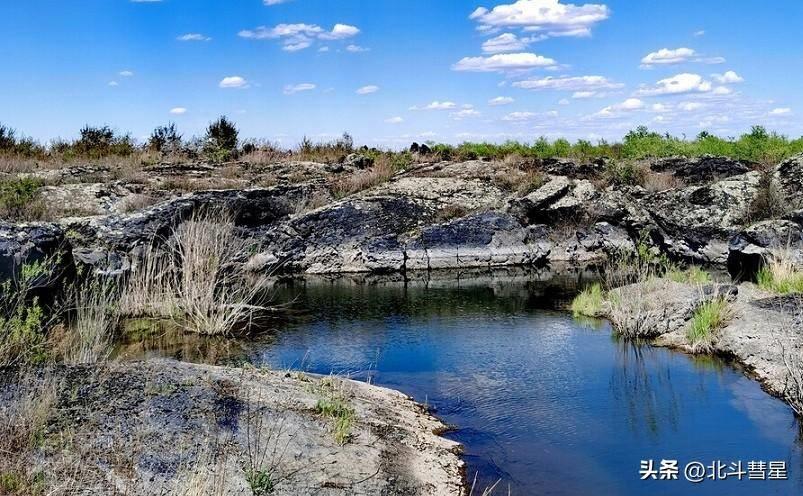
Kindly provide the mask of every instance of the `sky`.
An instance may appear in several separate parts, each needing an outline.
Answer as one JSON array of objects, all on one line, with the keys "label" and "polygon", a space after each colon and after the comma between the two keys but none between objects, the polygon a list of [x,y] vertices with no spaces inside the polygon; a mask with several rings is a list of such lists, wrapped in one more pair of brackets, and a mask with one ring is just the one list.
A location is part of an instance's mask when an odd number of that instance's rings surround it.
[{"label": "sky", "polygon": [[0,121],[35,139],[74,138],[83,124],[108,125],[143,141],[155,126],[174,121],[185,136],[199,135],[216,116],[227,115],[239,125],[242,137],[268,139],[291,147],[305,136],[325,142],[349,131],[357,143],[392,148],[406,147],[413,141],[533,141],[536,137],[616,140],[637,125],[691,138],[703,130],[725,136],[737,136],[756,123],[791,136],[803,135],[803,38],[803,1],[711,0],[609,0],[591,4],[566,0],[123,0],[28,0],[0,2]]}]

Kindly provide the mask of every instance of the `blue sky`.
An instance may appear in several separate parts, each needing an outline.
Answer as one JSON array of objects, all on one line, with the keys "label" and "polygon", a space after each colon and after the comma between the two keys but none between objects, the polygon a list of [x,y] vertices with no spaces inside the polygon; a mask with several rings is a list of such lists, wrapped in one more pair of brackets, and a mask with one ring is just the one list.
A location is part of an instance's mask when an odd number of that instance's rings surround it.
[{"label": "blue sky", "polygon": [[0,121],[38,139],[72,138],[83,124],[108,124],[141,140],[154,126],[174,120],[185,135],[199,134],[210,120],[224,113],[239,123],[243,136],[266,138],[293,146],[304,134],[323,141],[350,131],[358,142],[396,148],[414,141],[531,140],[538,136],[616,140],[636,124],[691,137],[704,129],[726,136],[737,135],[757,123],[793,136],[802,135],[803,89],[803,2],[795,0],[762,1],[614,0],[586,3],[557,0],[155,0],[27,0],[0,4],[0,61]]}]

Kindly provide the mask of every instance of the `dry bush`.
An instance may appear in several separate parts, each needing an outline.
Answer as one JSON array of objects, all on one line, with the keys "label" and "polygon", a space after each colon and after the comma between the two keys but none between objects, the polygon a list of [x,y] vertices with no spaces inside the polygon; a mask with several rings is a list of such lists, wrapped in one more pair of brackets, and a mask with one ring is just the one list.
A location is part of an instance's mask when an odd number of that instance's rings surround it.
[{"label": "dry bush", "polygon": [[659,279],[651,279],[643,283],[621,287],[609,293],[607,316],[618,333],[627,338],[647,338],[656,336],[668,330],[668,309],[664,302],[655,297],[655,292],[660,290],[659,285],[666,284],[666,281]]},{"label": "dry bush", "polygon": [[252,165],[263,166],[270,165],[283,160],[286,154],[275,148],[269,147],[271,148],[261,148],[251,152],[241,157],[242,161]]},{"label": "dry bush", "polygon": [[650,192],[658,192],[675,189],[681,189],[687,185],[680,179],[669,173],[660,173],[647,170],[644,175],[642,184],[645,189]]},{"label": "dry bush", "polygon": [[72,288],[72,300],[74,304],[74,315],[72,320],[69,324],[67,337],[69,341],[64,358],[65,362],[77,364],[90,364],[99,362],[108,358],[111,353],[114,336],[120,320],[119,305],[119,290],[114,280],[100,276],[90,276],[86,281]]},{"label": "dry bush", "polygon": [[22,373],[21,377],[12,384],[8,383],[4,386],[13,389],[9,397],[5,398],[0,410],[0,494],[19,495],[37,494],[44,491],[45,473],[41,471],[37,456],[37,451],[56,403],[58,384],[50,374],[39,378]]},{"label": "dry bush", "polygon": [[311,194],[304,194],[292,207],[293,215],[301,215],[325,206],[331,202],[331,196],[321,191],[317,191]]},{"label": "dry bush", "polygon": [[791,311],[783,312],[789,314],[788,319],[785,323],[784,335],[795,337],[789,341],[778,338],[778,343],[787,375],[784,393],[785,398],[799,417],[803,417],[803,342],[800,341],[801,329],[803,329],[803,298],[796,297],[791,300],[792,304]]},{"label": "dry bush", "polygon": [[120,208],[123,213],[131,213],[143,210],[158,203],[159,199],[154,196],[146,194],[133,194],[123,199],[122,204]]},{"label": "dry bush", "polygon": [[335,182],[332,187],[333,193],[336,198],[342,198],[361,191],[369,189],[389,181],[395,175],[395,171],[387,162],[378,162],[370,169],[364,170]]},{"label": "dry bush", "polygon": [[202,334],[225,335],[250,325],[255,316],[268,310],[262,297],[266,283],[265,278],[254,281],[246,266],[253,242],[238,235],[231,215],[217,210],[207,210],[196,214],[174,228],[164,254],[152,249],[145,253],[143,261],[132,275],[122,299],[122,310],[125,315],[136,316],[167,317],[186,330]]}]

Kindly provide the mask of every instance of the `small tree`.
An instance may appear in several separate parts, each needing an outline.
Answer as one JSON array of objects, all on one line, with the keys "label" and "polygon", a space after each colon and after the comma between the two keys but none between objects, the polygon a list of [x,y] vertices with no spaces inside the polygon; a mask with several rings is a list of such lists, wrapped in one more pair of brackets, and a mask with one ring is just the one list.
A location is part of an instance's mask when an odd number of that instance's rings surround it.
[{"label": "small tree", "polygon": [[134,150],[134,145],[133,141],[129,135],[124,135],[118,136],[109,126],[95,127],[87,125],[80,130],[80,138],[71,145],[74,152],[80,155],[95,158],[111,155],[119,155],[123,156],[130,155]]},{"label": "small tree", "polygon": [[239,132],[234,124],[226,117],[222,115],[219,119],[213,122],[208,126],[205,137],[205,145],[204,152],[211,158],[216,161],[223,161],[235,155],[237,150]]},{"label": "small tree", "polygon": [[171,123],[167,125],[155,128],[150,137],[148,143],[148,149],[161,153],[174,153],[180,150],[182,143],[182,136],[179,134],[175,123]]},{"label": "small tree", "polygon": [[14,129],[8,127],[0,123],[0,151],[10,151],[14,149],[16,145],[16,138]]}]

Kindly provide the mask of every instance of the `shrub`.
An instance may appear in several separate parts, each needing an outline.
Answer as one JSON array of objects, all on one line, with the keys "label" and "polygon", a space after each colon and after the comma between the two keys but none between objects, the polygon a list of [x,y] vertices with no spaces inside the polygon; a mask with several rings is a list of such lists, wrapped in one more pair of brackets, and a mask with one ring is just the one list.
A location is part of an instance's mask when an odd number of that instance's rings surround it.
[{"label": "shrub", "polygon": [[582,316],[593,317],[597,317],[601,316],[605,299],[602,287],[599,283],[595,283],[590,286],[586,287],[580,294],[576,296],[572,302],[571,307],[572,312],[575,317]]},{"label": "shrub", "polygon": [[723,297],[717,297],[709,301],[704,302],[695,310],[686,334],[687,339],[693,352],[707,352],[711,350],[717,332],[725,326],[729,317],[729,304]]},{"label": "shrub", "polygon": [[208,125],[205,136],[204,152],[208,158],[214,161],[225,161],[235,156],[237,149],[239,136],[239,132],[234,123],[230,121],[227,117],[223,116]]},{"label": "shrub", "polygon": [[780,218],[785,214],[794,209],[790,202],[785,196],[776,183],[771,172],[767,171],[762,173],[757,186],[757,192],[750,204],[747,216],[749,222],[756,222],[764,220]]},{"label": "shrub", "polygon": [[643,170],[631,161],[611,161],[607,164],[604,176],[608,184],[620,186],[633,186],[643,184],[645,175]]},{"label": "shrub", "polygon": [[150,137],[148,143],[149,150],[161,153],[176,153],[181,150],[182,142],[182,137],[179,133],[174,122],[167,125],[155,128]]},{"label": "shrub", "polygon": [[61,144],[56,147],[67,153],[89,158],[100,158],[110,156],[126,156],[130,155],[134,152],[135,148],[132,138],[128,135],[117,135],[109,126],[95,127],[87,125],[80,130],[80,138],[71,144]]},{"label": "shrub", "polygon": [[0,218],[25,221],[42,219],[46,214],[46,208],[44,203],[38,196],[39,189],[45,184],[42,180],[33,178],[13,178],[15,179],[0,180]]}]

